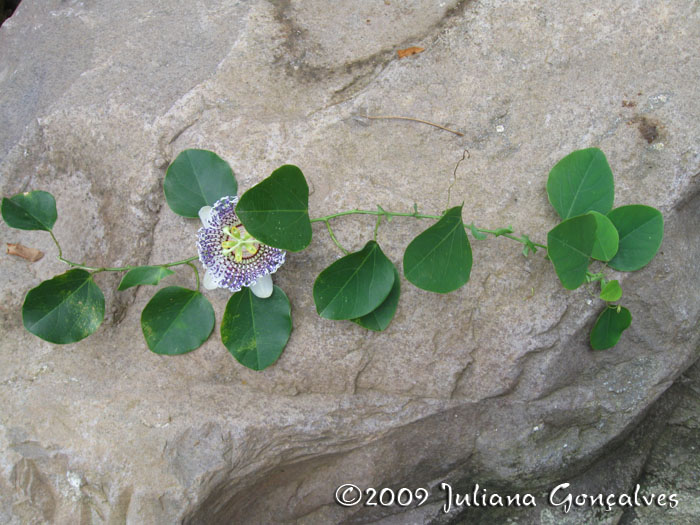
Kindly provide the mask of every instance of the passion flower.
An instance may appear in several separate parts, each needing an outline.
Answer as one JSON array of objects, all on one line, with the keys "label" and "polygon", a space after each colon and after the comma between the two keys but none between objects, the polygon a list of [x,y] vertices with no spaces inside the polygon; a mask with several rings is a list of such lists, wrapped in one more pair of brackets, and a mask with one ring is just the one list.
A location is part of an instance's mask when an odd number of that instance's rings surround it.
[{"label": "passion flower", "polygon": [[213,207],[205,206],[198,211],[203,225],[198,232],[197,248],[200,260],[206,270],[203,280],[204,287],[208,289],[224,288],[236,293],[243,287],[249,287],[256,296],[263,298],[269,297],[273,290],[271,275],[284,263],[286,251],[263,244],[249,234],[235,213],[235,207],[238,200],[236,196],[220,198]]}]

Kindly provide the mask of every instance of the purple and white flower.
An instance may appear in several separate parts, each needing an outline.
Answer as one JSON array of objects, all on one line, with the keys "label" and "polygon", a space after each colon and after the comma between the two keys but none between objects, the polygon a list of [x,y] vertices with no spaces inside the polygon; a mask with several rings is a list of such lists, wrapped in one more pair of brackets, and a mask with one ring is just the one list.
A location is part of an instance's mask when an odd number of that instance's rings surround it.
[{"label": "purple and white flower", "polygon": [[269,297],[273,290],[271,275],[284,263],[286,252],[261,243],[249,234],[235,213],[235,207],[238,200],[236,196],[220,198],[213,207],[205,206],[198,211],[203,225],[198,232],[197,248],[200,260],[206,270],[203,280],[204,287],[208,289],[224,288],[236,293],[243,287],[249,287],[256,296],[263,298]]}]

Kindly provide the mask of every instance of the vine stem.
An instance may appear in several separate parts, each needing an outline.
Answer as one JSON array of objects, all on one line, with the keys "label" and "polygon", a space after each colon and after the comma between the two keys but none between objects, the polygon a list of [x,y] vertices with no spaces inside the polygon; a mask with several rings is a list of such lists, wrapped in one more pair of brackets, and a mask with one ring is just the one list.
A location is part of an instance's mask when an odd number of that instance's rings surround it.
[{"label": "vine stem", "polygon": [[[443,217],[436,215],[418,213],[417,209],[412,213],[400,212],[389,212],[378,206],[379,210],[370,210],[354,209],[340,212],[321,217],[310,219],[310,223],[323,222],[326,226],[330,237],[336,246],[346,255],[350,253],[338,240],[334,233],[330,223],[331,219],[352,215],[369,215],[377,217],[374,230],[374,239],[376,240],[381,217],[386,217],[387,221],[393,217],[408,217],[418,219],[429,219],[438,220]],[[463,224],[465,229],[471,229],[484,234],[489,234],[495,237],[504,237],[530,247],[535,246],[546,250],[548,246],[538,243],[532,242],[527,235],[519,237],[512,234],[511,228],[504,228],[493,230]],[[51,230],[48,231],[58,250],[58,259],[73,268],[83,269],[97,273],[106,271],[111,272],[127,271],[139,267],[130,265],[118,267],[96,267],[74,262],[63,257],[62,249],[57,239]],[[199,259],[198,255],[181,260],[154,265],[167,268],[186,264],[194,269],[198,291],[200,288],[199,272],[191,262]]]},{"label": "vine stem", "polygon": [[[417,210],[411,213],[397,212],[391,212],[384,210],[369,210],[353,209],[346,211],[340,212],[321,217],[310,219],[310,222],[324,222],[327,226],[336,245],[340,246],[330,228],[329,221],[335,218],[351,215],[362,215],[383,216],[388,218],[397,217],[409,217],[419,219],[431,219],[438,220],[443,217],[436,215],[418,213]],[[504,237],[515,241],[527,246],[532,245],[546,250],[547,246],[543,244],[533,242],[525,235],[519,237],[508,231],[510,229],[500,229],[492,230],[483,228],[473,227],[478,232],[488,234],[498,237]],[[467,230],[472,228],[468,225],[462,224]],[[347,250],[340,248],[347,254]]]},{"label": "vine stem", "polygon": [[608,283],[608,279],[606,277],[603,272],[595,273],[588,271],[586,273],[586,281],[589,283],[596,282],[600,282],[601,289]]},{"label": "vine stem", "polygon": [[[97,267],[89,266],[74,262],[64,258],[61,246],[57,239],[51,230],[48,231],[58,250],[59,254],[57,258],[62,262],[73,268],[83,269],[97,273],[101,272],[110,271],[116,272],[121,271],[126,271],[139,267],[137,266],[129,265],[121,267]],[[191,262],[199,259],[198,255],[189,258],[177,261],[153,265],[154,266],[167,267],[165,268],[186,264],[191,266],[195,269],[197,280],[197,286],[199,290],[199,278],[197,270]]]},{"label": "vine stem", "polygon": [[[331,238],[338,248],[346,254],[346,255],[350,253],[347,249],[343,247],[337,239],[332,229],[328,220],[326,220],[322,222],[325,222],[327,229]],[[310,222],[319,222],[314,220]]]},{"label": "vine stem", "polygon": [[378,231],[380,225],[381,219],[381,215],[377,215],[377,217],[374,229],[373,239],[375,242],[377,241]]},{"label": "vine stem", "polygon": [[[135,266],[131,265],[120,267],[97,267],[89,266],[74,262],[66,259],[59,255],[58,259],[73,268],[78,268],[97,273],[102,272],[112,272],[127,271],[139,267],[139,265]],[[150,266],[170,267],[187,264],[192,266],[191,262],[199,259],[198,255],[178,261],[159,264],[149,265]]]},{"label": "vine stem", "polygon": [[196,289],[199,293],[200,289],[200,282],[199,273],[195,265],[191,262],[187,262],[186,264],[191,267],[194,272],[196,280]]},{"label": "vine stem", "polygon": [[52,230],[49,230],[50,235],[55,244],[57,248],[59,253],[58,258],[62,260],[62,250],[60,245],[57,239],[53,233]]}]

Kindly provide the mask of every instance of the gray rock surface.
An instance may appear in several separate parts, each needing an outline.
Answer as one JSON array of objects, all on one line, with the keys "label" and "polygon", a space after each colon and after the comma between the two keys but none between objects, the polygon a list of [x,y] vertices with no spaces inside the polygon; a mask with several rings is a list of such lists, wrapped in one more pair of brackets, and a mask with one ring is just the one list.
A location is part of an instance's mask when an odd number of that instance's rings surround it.
[{"label": "gray rock surface", "polygon": [[[173,359],[150,353],[142,339],[138,318],[154,289],[116,292],[117,275],[98,275],[107,300],[107,320],[97,333],[80,343],[54,347],[23,330],[20,309],[26,290],[64,270],[47,235],[0,227],[1,239],[43,249],[49,255],[34,265],[10,256],[0,256],[0,404],[0,520],[4,523],[419,523],[454,519],[441,513],[439,482],[523,491],[582,476],[629,438],[658,398],[699,358],[699,102],[696,94],[700,24],[697,2],[597,1],[584,4],[489,0],[470,2],[213,2],[25,0],[0,29],[0,194],[43,188],[56,196],[60,215],[54,230],[70,259],[102,264],[157,263],[193,255],[196,223],[176,216],[165,206],[161,188],[165,167],[183,148],[212,148],[232,164],[243,191],[287,161],[301,166],[310,183],[312,216],[356,207],[438,211],[464,201],[464,218],[486,228],[511,225],[541,242],[557,219],[544,194],[547,172],[559,158],[575,149],[597,145],[606,152],[616,178],[616,205],[642,202],[663,210],[667,228],[660,254],[641,272],[619,275],[634,322],[614,351],[591,352],[586,338],[601,305],[588,290],[564,291],[541,253],[524,260],[517,245],[503,239],[475,242],[471,283],[454,293],[440,297],[405,284],[397,316],[384,334],[369,333],[350,323],[327,322],[316,315],[311,294],[313,278],[339,255],[320,225],[308,250],[291,256],[275,278],[293,302],[294,332],[280,362],[260,374],[243,368],[225,351],[216,332],[200,350]],[[341,507],[333,502],[334,488],[347,481],[364,487],[428,487],[431,503],[421,508]],[[397,265],[405,247],[424,224],[397,219],[379,229],[379,243]],[[336,234],[347,247],[360,248],[373,232],[370,218],[337,220]],[[430,120],[463,132],[462,137],[416,122],[366,119],[367,115],[402,115]],[[644,464],[642,450],[616,480],[633,479]],[[229,294],[220,290],[208,294],[220,319]],[[166,283],[192,286],[192,274],[182,269]],[[399,61],[396,51],[416,44],[425,52]],[[551,507],[546,523],[562,519]]]},{"label": "gray rock surface", "polygon": [[700,364],[696,364],[683,375],[665,397],[672,397],[676,405],[657,440],[653,440],[653,448],[639,480],[641,488],[647,493],[677,493],[680,504],[671,514],[665,509],[654,506],[644,506],[627,510],[619,523],[626,525],[660,525],[672,522],[679,525],[691,525],[697,522],[700,515]]},{"label": "gray rock surface", "polygon": [[[530,486],[527,491],[537,496],[537,502],[548,503],[533,507],[484,508],[466,507],[451,517],[453,522],[462,525],[487,525],[495,523],[516,523],[520,525],[553,524],[568,525],[597,523],[628,525],[690,525],[698,522],[698,477],[700,473],[700,451],[698,435],[698,415],[700,411],[700,363],[692,367],[652,405],[643,421],[620,443],[612,443],[606,453],[579,475],[562,477],[556,484]],[[567,494],[585,498],[600,494],[613,496],[609,509],[604,503],[577,505],[573,503],[567,512],[563,512]],[[571,484],[551,495],[552,490],[560,483]],[[668,497],[674,497],[678,504],[670,506]],[[624,494],[630,497],[629,503],[621,499]],[[660,506],[656,498],[665,495]],[[550,496],[557,505],[548,504]],[[511,493],[507,487],[504,494]],[[650,503],[644,503],[645,496]]]}]

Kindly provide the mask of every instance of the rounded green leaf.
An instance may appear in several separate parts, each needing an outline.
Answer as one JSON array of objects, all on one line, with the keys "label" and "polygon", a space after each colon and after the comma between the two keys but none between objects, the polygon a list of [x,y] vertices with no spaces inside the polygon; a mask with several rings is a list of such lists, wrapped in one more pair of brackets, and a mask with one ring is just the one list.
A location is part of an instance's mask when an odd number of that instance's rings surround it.
[{"label": "rounded green leaf", "polygon": [[284,165],[276,170],[268,177],[242,195],[236,209],[236,213],[248,232],[262,243],[278,248],[294,252],[302,250],[311,243],[312,231],[308,211],[309,188],[304,175],[298,167],[291,165]]},{"label": "rounded green leaf", "polygon": [[228,163],[211,151],[196,149],[188,149],[180,153],[167,169],[163,185],[166,200],[172,211],[179,215],[192,218],[196,218],[200,209],[205,206],[213,206],[219,198],[226,196],[235,196],[237,192],[237,183],[232,170]]},{"label": "rounded green leaf", "polygon": [[162,266],[142,266],[133,268],[126,273],[122,279],[118,287],[119,292],[135,286],[144,285],[156,285],[164,278],[174,273],[174,271]]},{"label": "rounded green leaf", "polygon": [[571,290],[575,289],[584,282],[596,234],[596,221],[593,215],[587,214],[565,220],[548,232],[548,256],[554,265],[556,273],[564,287]]},{"label": "rounded green leaf", "polygon": [[290,303],[285,293],[275,285],[272,295],[264,299],[258,298],[246,287],[232,295],[227,304],[220,329],[222,342],[233,356],[243,365],[253,370],[263,370],[275,362],[283,351],[288,341],[292,327]]},{"label": "rounded green leaf", "polygon": [[602,287],[599,298],[607,302],[616,302],[621,298],[622,294],[622,290],[618,280],[612,280],[607,283]]},{"label": "rounded green leaf", "polygon": [[105,305],[104,296],[99,288],[94,282],[90,273],[81,269],[73,269],[42,283],[28,292],[22,308],[23,324],[29,332],[51,343],[64,344],[80,341],[97,330],[104,318]]},{"label": "rounded green leaf", "polygon": [[618,252],[619,236],[617,230],[611,221],[606,216],[595,211],[589,212],[589,214],[593,215],[596,221],[596,234],[591,256],[595,259],[602,261],[608,261]]},{"label": "rounded green leaf", "polygon": [[655,208],[642,205],[630,205],[617,208],[608,213],[608,217],[618,231],[619,237],[619,247],[617,253],[607,264],[618,271],[634,271],[643,267],[653,259],[662,242],[664,225],[661,213]]},{"label": "rounded green leaf", "polygon": [[394,266],[394,283],[388,296],[375,310],[359,318],[352,319],[353,322],[367,329],[374,331],[382,331],[386,329],[395,315],[400,296],[400,277],[396,268]]},{"label": "rounded green leaf", "polygon": [[26,230],[39,230],[50,231],[57,220],[57,212],[55,199],[49,192],[37,191],[20,193],[10,198],[2,198],[1,212],[3,219],[10,227]]},{"label": "rounded green leaf", "polygon": [[620,338],[622,333],[630,326],[632,318],[631,314],[627,308],[619,306],[612,306],[605,309],[598,318],[590,334],[590,341],[591,347],[595,350],[602,350],[610,348],[616,345]]},{"label": "rounded green leaf", "polygon": [[612,172],[605,156],[602,151],[596,148],[589,148],[572,152],[557,163],[550,172],[547,183],[547,194],[550,202],[562,219],[566,219],[592,211],[597,211],[606,215],[612,208],[614,197],[614,184]]},{"label": "rounded green leaf", "polygon": [[168,355],[176,355],[186,353],[199,347],[209,336],[214,328],[215,316],[211,303],[199,292],[176,286],[171,286],[159,290],[151,299],[142,312],[141,321],[143,334],[148,346],[153,353]]},{"label": "rounded green leaf", "polygon": [[314,283],[313,296],[318,314],[326,319],[343,320],[358,318],[370,313],[383,303],[389,294],[394,283],[394,266],[375,241],[369,241],[362,250],[347,255],[338,260],[321,272]]},{"label": "rounded green leaf", "polygon": [[404,274],[407,280],[422,289],[439,293],[447,293],[455,290],[462,286],[469,280],[472,263],[472,256],[470,244],[461,218],[462,206],[458,206],[447,210],[440,220],[417,236],[408,246],[404,254],[403,262]]}]

